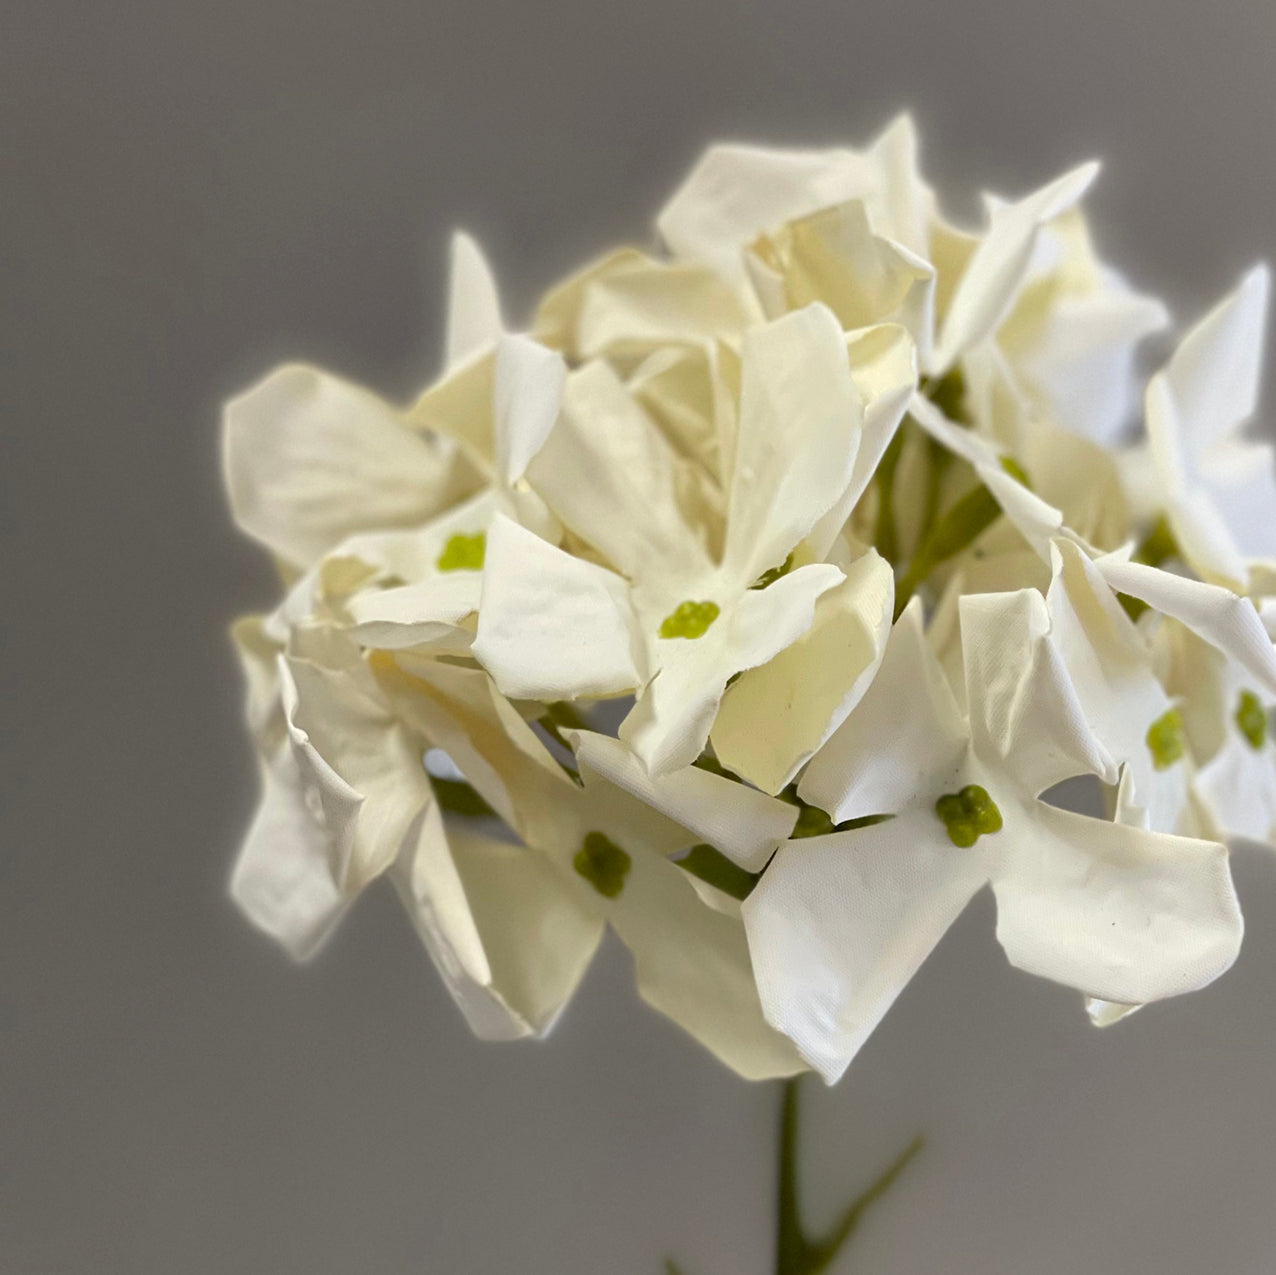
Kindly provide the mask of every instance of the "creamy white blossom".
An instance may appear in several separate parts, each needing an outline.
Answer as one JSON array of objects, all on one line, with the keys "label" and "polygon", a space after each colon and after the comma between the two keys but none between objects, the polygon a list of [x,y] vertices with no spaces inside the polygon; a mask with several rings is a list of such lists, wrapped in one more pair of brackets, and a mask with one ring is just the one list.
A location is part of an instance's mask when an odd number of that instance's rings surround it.
[{"label": "creamy white blossom", "polygon": [[[387,878],[465,1019],[485,1039],[541,1038],[560,1017],[609,927],[632,953],[639,994],[741,1075],[841,1074],[972,895],[989,885],[997,902],[997,938],[1014,966],[1079,990],[1096,1024],[1209,983],[1234,961],[1244,927],[1227,865],[1229,840],[1276,844],[1276,485],[1272,443],[1255,434],[1269,273],[1260,265],[1188,332],[1144,386],[1140,346],[1169,316],[1098,255],[1082,204],[1099,166],[1084,163],[1014,199],[985,194],[980,225],[955,225],[920,170],[916,131],[904,115],[863,150],[712,146],[656,218],[663,249],[615,248],[555,284],[518,331],[475,240],[453,236],[441,374],[407,405],[302,364],[274,370],[226,406],[222,456],[232,515],[280,568],[280,597],[234,627],[262,796],[230,878],[233,898],[253,922],[300,960],[318,950],[365,887]],[[1078,774],[1097,779],[1106,814],[1084,817],[1050,805],[1051,787]]]}]

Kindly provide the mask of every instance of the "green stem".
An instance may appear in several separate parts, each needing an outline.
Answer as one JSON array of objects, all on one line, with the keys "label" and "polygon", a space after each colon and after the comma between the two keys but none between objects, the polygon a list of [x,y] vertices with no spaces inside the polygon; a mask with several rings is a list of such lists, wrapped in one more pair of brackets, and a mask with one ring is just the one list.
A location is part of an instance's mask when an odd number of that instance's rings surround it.
[{"label": "green stem", "polygon": [[923,1140],[920,1136],[913,1140],[887,1169],[843,1210],[833,1227],[823,1237],[811,1238],[804,1232],[800,1215],[797,1160],[798,1154],[798,1078],[784,1081],[780,1115],[776,1275],[818,1275],[828,1269],[854,1233],[869,1207],[888,1191],[907,1165],[922,1150]]}]

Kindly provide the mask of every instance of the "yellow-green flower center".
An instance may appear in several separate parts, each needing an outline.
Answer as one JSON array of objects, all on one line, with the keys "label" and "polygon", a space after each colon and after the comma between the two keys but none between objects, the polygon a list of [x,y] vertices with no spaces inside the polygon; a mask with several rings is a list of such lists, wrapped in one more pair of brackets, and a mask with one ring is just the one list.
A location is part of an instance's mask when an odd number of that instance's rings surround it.
[{"label": "yellow-green flower center", "polygon": [[1152,723],[1146,734],[1146,743],[1152,756],[1154,768],[1158,770],[1166,770],[1184,756],[1185,744],[1182,718],[1177,709],[1171,708]]},{"label": "yellow-green flower center", "polygon": [[692,639],[701,637],[718,616],[720,612],[719,606],[711,601],[697,601],[690,600],[680,603],[676,609],[662,621],[659,630],[659,636],[663,639],[683,638]]},{"label": "yellow-green flower center", "polygon": [[620,894],[631,865],[631,859],[628,853],[614,843],[603,832],[591,831],[586,835],[582,847],[573,858],[574,869],[591,884],[604,897],[614,899]]},{"label": "yellow-green flower center", "polygon": [[1267,715],[1259,699],[1252,691],[1242,689],[1234,719],[1238,728],[1249,744],[1256,751],[1261,750],[1264,744],[1268,726]]},{"label": "yellow-green flower center", "polygon": [[970,784],[959,791],[941,796],[935,804],[935,812],[944,825],[952,844],[965,848],[973,845],[979,836],[997,833],[1003,826],[1001,812],[986,790],[980,785]]},{"label": "yellow-green flower center", "polygon": [[471,535],[459,533],[450,537],[437,561],[437,566],[440,571],[468,570],[479,570],[483,568],[485,549],[485,533],[479,532]]}]

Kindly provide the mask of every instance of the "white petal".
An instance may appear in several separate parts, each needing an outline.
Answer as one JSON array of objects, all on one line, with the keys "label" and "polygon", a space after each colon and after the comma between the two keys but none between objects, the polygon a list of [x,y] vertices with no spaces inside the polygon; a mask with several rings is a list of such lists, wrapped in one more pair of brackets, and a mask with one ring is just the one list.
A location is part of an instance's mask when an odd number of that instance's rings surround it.
[{"label": "white petal", "polygon": [[420,742],[395,718],[362,665],[349,669],[326,668],[308,659],[281,658],[283,700],[291,742],[304,778],[318,795],[318,804],[326,813],[330,804],[344,808],[352,792],[362,799],[352,844],[342,840],[332,866],[335,880],[346,893],[353,894],[391,865],[399,853],[410,826],[433,798],[422,760]]},{"label": "white petal", "polygon": [[560,807],[567,806],[578,792],[532,729],[482,671],[405,653],[393,658],[373,657],[373,665],[380,683],[398,713],[446,756],[508,826],[527,842],[538,845],[553,837],[561,821]]},{"label": "white petal", "polygon": [[627,584],[614,573],[555,548],[499,514],[488,529],[479,619],[472,652],[506,694],[516,698],[555,699],[608,696],[632,690],[643,681],[636,662]]},{"label": "white petal", "polygon": [[764,589],[746,591],[733,606],[724,606],[723,613],[700,638],[660,640],[655,658],[659,671],[639,696],[619,733],[654,774],[664,774],[691,764],[702,751],[729,677],[764,663],[804,634],[813,623],[817,598],[840,583],[844,574],[831,564],[813,564],[789,573]]},{"label": "white petal", "polygon": [[838,1079],[916,971],[988,876],[981,853],[954,847],[933,811],[915,811],[875,826],[787,843],[742,906],[759,991],[767,1020],[793,1040],[804,1058],[831,1084]]},{"label": "white petal", "polygon": [[550,290],[538,303],[532,327],[532,335],[540,342],[563,353],[571,360],[580,361],[582,357],[579,339],[579,314],[590,285],[606,280],[613,272],[625,272],[638,265],[652,262],[652,258],[634,248],[623,247],[608,252]]},{"label": "white petal", "polygon": [[866,490],[906,411],[917,384],[918,348],[905,329],[895,324],[883,324],[845,334],[854,384],[864,406],[861,434],[850,479],[845,492],[812,529],[806,540],[816,558],[825,558],[851,512]]},{"label": "white petal", "polygon": [[1096,560],[1096,564],[1113,589],[1140,599],[1153,609],[1178,620],[1204,640],[1235,661],[1268,693],[1276,695],[1276,652],[1252,602],[1220,586],[1193,580],[1154,567],[1122,560],[1118,555],[1107,555]]},{"label": "white petal", "polygon": [[[1059,539],[1052,548],[1054,575],[1047,597],[1052,639],[1058,646],[1088,723],[1117,763],[1125,763],[1123,787],[1129,800],[1150,811],[1155,829],[1172,833],[1180,830],[1162,821],[1173,813],[1160,799],[1170,795],[1159,781],[1166,773],[1156,771],[1146,740],[1147,729],[1171,707],[1170,699],[1153,673],[1147,646],[1099,570],[1075,544]],[[1185,796],[1184,766],[1175,766],[1174,786]],[[1150,810],[1156,798],[1157,811]]]},{"label": "white petal", "polygon": [[362,591],[349,601],[347,608],[353,622],[349,636],[364,647],[385,650],[394,650],[428,646],[438,653],[464,654],[469,648],[472,636],[460,626],[463,619],[478,609],[482,585],[481,573],[472,571],[457,571],[437,575],[419,583],[392,589]]},{"label": "white petal", "polygon": [[451,270],[446,335],[447,367],[454,368],[495,345],[503,331],[498,292],[492,272],[477,242],[465,232],[456,231],[451,240]]},{"label": "white petal", "polygon": [[1084,997],[1086,1010],[1093,1025],[1100,1028],[1110,1027],[1135,1013],[1141,1006],[1108,1001],[1092,997]]},{"label": "white petal", "polygon": [[566,377],[566,366],[561,355],[524,336],[502,336],[497,349],[495,380],[495,446],[497,474],[507,487],[522,478],[527,466],[543,445],[558,416]]},{"label": "white petal", "polygon": [[1177,445],[1190,471],[1212,446],[1224,440],[1253,415],[1257,402],[1264,348],[1269,272],[1265,264],[1251,268],[1239,285],[1184,337],[1166,367],[1149,385],[1148,428],[1154,447]]},{"label": "white petal", "polygon": [[1076,204],[1098,173],[1098,165],[1090,162],[1075,169],[1017,203],[996,205],[991,214],[989,228],[963,272],[947,311],[934,359],[934,372],[944,371],[964,350],[971,348],[992,332],[1010,308],[1025,279],[1042,226]]},{"label": "white petal", "polygon": [[[530,849],[487,837],[456,821],[448,825],[444,844],[433,839],[431,849],[451,852],[447,862],[424,847],[395,872],[395,881],[410,916],[471,1028],[483,1039],[512,1039],[546,1033],[576,989],[596,949],[605,925],[600,915],[582,906],[574,892],[565,889],[559,874],[542,855]],[[468,930],[469,961],[458,959],[456,929]],[[440,893],[439,878],[446,871],[455,879],[455,889]],[[448,915],[445,903],[465,910]]]},{"label": "white petal", "polygon": [[356,531],[422,523],[464,494],[466,478],[450,443],[409,431],[399,414],[372,393],[313,368],[291,365],[280,368],[225,406],[223,442],[224,474],[234,515],[241,528],[292,565],[303,568]]},{"label": "white petal", "polygon": [[348,855],[362,798],[351,790],[338,791],[335,786],[317,800],[290,746],[284,743],[262,769],[262,798],[233,870],[230,887],[232,897],[247,918],[282,945],[296,961],[313,956],[339,922],[351,900],[337,888],[332,864]]},{"label": "white petal", "polygon": [[697,480],[690,464],[676,454],[661,430],[646,414],[607,363],[594,362],[568,376],[559,422],[530,466],[527,478],[568,528],[604,555],[616,569],[633,580],[648,575],[684,577],[708,571],[707,554],[680,508],[679,490]]},{"label": "white petal", "polygon": [[1117,764],[1090,727],[1059,648],[1053,640],[1045,599],[1036,590],[1024,589],[1017,592],[963,596],[959,602],[970,731],[974,752],[986,766],[1006,772],[1027,794],[1035,796],[1057,782],[1081,774],[1095,774],[1112,784],[1119,779]]},{"label": "white petal", "polygon": [[1217,829],[1229,838],[1237,837],[1276,847],[1276,747],[1269,741],[1256,751],[1234,728],[1227,731],[1224,744],[1210,761],[1196,773],[1195,787]]},{"label": "white petal", "polygon": [[742,921],[706,906],[697,893],[692,878],[670,861],[634,853],[630,874],[610,914],[612,925],[633,954],[638,992],[646,1002],[682,1027],[722,1061],[747,1080],[793,1075],[804,1067],[792,1044],[764,1020]]},{"label": "white petal", "polygon": [[1148,832],[1059,810],[1037,801],[1021,823],[1008,817],[1002,835],[1014,841],[992,883],[998,904],[997,936],[1013,965],[1104,1000],[1140,1004],[1199,989],[1218,977],[1235,961],[1244,929],[1223,845]]},{"label": "white petal", "polygon": [[627,267],[615,269],[585,286],[577,327],[577,343],[583,357],[636,358],[670,344],[698,344],[723,339],[737,339],[751,317],[738,294],[716,271],[698,263],[640,260]]},{"label": "white petal", "polygon": [[930,802],[945,783],[959,774],[967,748],[967,732],[944,674],[925,639],[920,599],[913,599],[894,626],[877,674],[858,705],[808,765],[797,789],[804,800],[826,810],[835,821],[902,811],[921,801]]},{"label": "white petal", "polygon": [[900,245],[873,233],[866,204],[860,199],[825,208],[788,224],[769,240],[764,240],[782,273],[788,310],[819,301],[829,306],[845,330],[890,321],[903,325],[920,345],[923,362],[928,358],[933,319],[934,269],[925,259]]},{"label": "white petal", "polygon": [[775,799],[747,786],[694,766],[652,777],[638,757],[620,741],[594,732],[576,731],[570,734],[579,761],[618,787],[679,823],[748,871],[761,871],[779,844],[791,834],[797,814],[795,806]]},{"label": "white petal", "polygon": [[979,479],[986,485],[1006,516],[1040,555],[1048,560],[1050,541],[1064,530],[1062,513],[1026,487],[1003,468],[996,450],[982,437],[949,421],[930,401],[920,394],[914,394],[909,405],[909,414],[930,436],[973,466]]},{"label": "white petal", "polygon": [[863,424],[863,408],[851,375],[845,339],[835,317],[818,303],[751,331],[744,338],[739,431],[730,490],[724,572],[745,588],[766,570],[776,567],[847,490]]},{"label": "white petal", "polygon": [[657,218],[657,227],[674,254],[705,262],[737,286],[746,283],[741,249],[761,232],[797,216],[877,190],[881,183],[881,165],[848,151],[781,151],[741,145],[711,146]]},{"label": "white petal", "polygon": [[745,673],[726,691],[710,735],[717,758],[727,767],[767,793],[779,793],[841,724],[866,692],[880,664],[890,632],[895,583],[890,565],[871,550],[848,568],[846,580],[819,598],[812,629],[769,661]]}]

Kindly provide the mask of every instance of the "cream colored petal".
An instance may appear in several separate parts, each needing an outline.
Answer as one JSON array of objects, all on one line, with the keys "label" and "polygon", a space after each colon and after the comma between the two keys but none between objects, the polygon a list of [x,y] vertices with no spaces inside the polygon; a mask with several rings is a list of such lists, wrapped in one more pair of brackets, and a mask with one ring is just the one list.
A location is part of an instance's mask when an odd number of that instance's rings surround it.
[{"label": "cream colored petal", "polygon": [[921,802],[927,806],[960,778],[968,746],[966,728],[945,677],[925,638],[920,599],[911,601],[892,630],[878,671],[860,702],[808,765],[797,787],[802,799],[828,812],[835,822],[877,814],[897,813]]},{"label": "cream colored petal", "polygon": [[352,843],[333,846],[341,856],[331,864],[335,881],[347,893],[352,895],[391,865],[399,853],[409,828],[433,798],[423,763],[420,742],[390,711],[364,667],[328,668],[306,659],[286,658],[283,699],[293,750],[305,777],[320,795],[325,811],[329,799],[340,804],[349,801],[351,792],[362,798]]},{"label": "cream colored petal", "polygon": [[966,266],[945,316],[931,371],[940,372],[950,366],[959,355],[990,334],[1006,314],[1024,282],[1042,226],[1074,205],[1081,198],[1098,173],[1098,165],[1090,162],[1075,169],[1018,202],[993,206],[988,230]]},{"label": "cream colored petal", "polygon": [[804,634],[813,623],[817,598],[840,583],[844,574],[831,564],[812,564],[787,574],[764,589],[746,591],[734,605],[724,605],[723,612],[704,635],[695,639],[658,639],[652,661],[659,670],[642,692],[618,732],[653,774],[665,774],[691,764],[703,749],[729,677],[764,663]]},{"label": "cream colored petal", "polygon": [[1103,1000],[1137,1005],[1202,988],[1227,970],[1235,960],[1244,929],[1223,845],[1158,834],[1063,811],[1037,802],[1019,818],[1003,807],[1007,823],[1001,835],[1013,843],[992,880],[998,908],[997,936],[1012,964],[1026,971],[1072,987]]},{"label": "cream colored petal", "polygon": [[1276,653],[1252,602],[1220,586],[1189,579],[1157,568],[1123,560],[1119,555],[1107,555],[1096,560],[1096,564],[1113,589],[1137,598],[1164,615],[1173,617],[1246,670],[1260,688],[1276,696]]},{"label": "cream colored petal", "polygon": [[1138,1011],[1143,1006],[1108,1001],[1088,996],[1083,998],[1087,1014],[1094,1027],[1103,1028],[1113,1026]]},{"label": "cream colored petal", "polygon": [[633,954],[637,987],[642,999],[683,1028],[735,1072],[747,1079],[759,1080],[792,1075],[805,1068],[791,1042],[769,1025],[763,1016],[742,921],[706,906],[697,894],[692,877],[669,861],[636,853],[623,890],[610,912],[611,925]]},{"label": "cream colored petal", "polygon": [[1090,726],[1058,644],[1054,640],[1045,599],[1032,588],[1014,592],[964,596],[959,605],[970,732],[974,753],[988,768],[1004,772],[1029,795],[1035,795],[1063,780],[1081,774],[1096,774],[1109,784],[1118,782],[1118,765]]},{"label": "cream colored petal", "polygon": [[813,305],[749,332],[744,341],[739,434],[734,459],[723,566],[728,578],[745,588],[769,568],[776,567],[846,491],[853,469],[863,421],[863,407],[850,372],[845,339],[835,317],[823,306]]},{"label": "cream colored petal", "polygon": [[225,406],[223,429],[223,469],[232,509],[239,527],[293,566],[302,569],[356,531],[425,522],[467,492],[467,477],[454,449],[445,441],[408,430],[398,412],[369,392],[311,367],[283,366]]},{"label": "cream colored petal", "polygon": [[603,280],[614,271],[623,271],[635,265],[653,261],[648,255],[632,247],[622,247],[608,252],[548,291],[538,304],[532,325],[531,335],[539,342],[563,353],[571,360],[578,361],[582,358],[578,338],[579,314],[586,290],[595,281]]},{"label": "cream colored petal", "polygon": [[593,732],[579,731],[570,734],[580,762],[615,785],[677,822],[747,870],[757,872],[763,868],[780,842],[791,834],[797,815],[795,807],[723,776],[692,766],[657,776],[650,775],[638,757],[619,740]]},{"label": "cream colored petal", "polygon": [[1075,544],[1059,539],[1052,548],[1053,578],[1047,597],[1052,641],[1058,646],[1085,716],[1092,730],[1118,764],[1124,763],[1123,789],[1127,800],[1147,810],[1157,831],[1178,832],[1178,814],[1172,796],[1177,789],[1180,809],[1186,797],[1185,765],[1177,765],[1169,785],[1161,782],[1166,773],[1157,770],[1146,741],[1148,728],[1171,708],[1171,702],[1154,673],[1146,643],[1117,600],[1101,572]]},{"label": "cream colored petal", "polygon": [[793,1039],[803,1057],[831,1084],[839,1078],[902,991],[973,896],[987,882],[987,869],[979,851],[954,848],[934,812],[920,809],[875,826],[787,843],[742,906],[759,993],[767,1021]]},{"label": "cream colored petal", "polygon": [[797,309],[816,301],[828,305],[845,330],[891,321],[901,324],[919,345],[922,361],[927,363],[933,324],[934,269],[927,261],[910,250],[872,233],[867,206],[860,199],[821,210],[790,223],[774,237],[774,250],[781,267],[788,309]]},{"label": "cream colored petal", "polygon": [[498,292],[492,272],[480,247],[470,235],[457,230],[451,240],[451,267],[446,334],[446,359],[448,368],[455,368],[493,347],[500,338],[503,330]]},{"label": "cream colored petal", "polygon": [[446,841],[460,895],[453,894],[453,907],[463,899],[462,925],[471,931],[469,962],[460,960],[452,936],[458,918],[444,916],[437,881],[441,860],[430,867],[425,849],[396,869],[395,882],[407,910],[471,1028],[480,1038],[501,1040],[546,1034],[577,987],[600,941],[605,922],[598,913],[583,906],[574,891],[565,890],[560,875],[543,856],[530,849],[486,836],[457,820],[447,824]]},{"label": "cream colored petal", "polygon": [[638,666],[633,621],[625,581],[612,572],[559,550],[499,514],[488,529],[478,626],[471,654],[490,672],[504,693],[516,698],[555,699],[608,696],[632,690],[644,681]]},{"label": "cream colored petal", "polygon": [[895,582],[889,565],[872,550],[849,566],[846,580],[819,598],[811,630],[766,663],[744,673],[725,693],[710,735],[717,758],[727,767],[767,793],[779,793],[842,723],[864,695],[880,664],[890,632]]},{"label": "cream colored petal", "polygon": [[249,615],[238,618],[231,627],[231,639],[244,678],[245,690],[245,717],[254,739],[262,753],[273,753],[284,739],[285,729],[281,700],[278,661],[282,646],[267,633],[265,625],[266,617]]},{"label": "cream colored petal", "polygon": [[567,527],[605,556],[616,569],[633,580],[649,575],[681,577],[702,574],[710,568],[706,552],[680,508],[679,490],[698,479],[607,364],[596,361],[568,376],[559,422],[528,469],[529,480]]},{"label": "cream colored petal", "polygon": [[[1213,445],[1225,440],[1255,413],[1264,351],[1269,272],[1265,264],[1250,269],[1236,289],[1204,317],[1181,341],[1170,361],[1149,387],[1148,430],[1155,447],[1177,445],[1190,471]],[[1164,431],[1173,431],[1173,438],[1164,438]]]},{"label": "cream colored petal", "polygon": [[496,429],[494,419],[496,355],[494,349],[456,367],[450,367],[440,379],[425,390],[408,411],[406,419],[412,428],[436,433],[453,442],[459,447],[475,471],[490,480],[496,477]]},{"label": "cream colored petal", "polygon": [[497,347],[495,379],[495,450],[496,470],[500,481],[509,487],[522,478],[530,462],[544,444],[558,416],[566,377],[566,366],[561,355],[522,335],[502,336]]},{"label": "cream colored petal", "polygon": [[542,845],[556,836],[563,816],[561,808],[569,804],[578,791],[531,728],[481,669],[461,667],[406,652],[397,656],[374,658],[373,666],[381,686],[397,713],[434,746],[441,749],[501,819],[528,843]]},{"label": "cream colored petal", "polygon": [[396,650],[427,646],[438,654],[465,654],[470,647],[472,635],[461,626],[463,620],[478,609],[482,585],[481,572],[457,571],[434,576],[417,584],[382,590],[366,590],[351,598],[346,608],[351,619],[350,637],[364,647],[381,650]]},{"label": "cream colored petal", "polygon": [[1276,847],[1276,748],[1269,737],[1257,751],[1234,728],[1228,730],[1223,745],[1211,760],[1198,771],[1195,780],[1195,790],[1204,804],[1215,827],[1228,838],[1241,838]]},{"label": "cream colored petal", "polygon": [[582,357],[638,358],[669,344],[698,344],[723,339],[737,340],[751,318],[737,291],[710,267],[692,262],[658,262],[643,260],[608,272],[585,286],[577,324],[577,344]]},{"label": "cream colored petal", "polygon": [[783,151],[729,144],[710,147],[656,219],[661,236],[675,254],[707,263],[737,287],[746,284],[741,249],[761,232],[800,215],[881,189],[881,165],[848,151]]},{"label": "cream colored petal", "polygon": [[1039,554],[1048,561],[1050,540],[1062,533],[1073,535],[1064,527],[1062,513],[1043,500],[1004,469],[996,450],[983,438],[951,422],[924,395],[914,394],[909,404],[908,413],[927,433],[946,448],[972,465],[978,477],[988,488],[1005,515]]},{"label": "cream colored petal", "polygon": [[339,890],[333,876],[333,863],[348,855],[362,801],[358,794],[333,782],[325,791],[314,786],[300,765],[292,747],[284,743],[262,768],[263,795],[233,870],[229,891],[236,904],[252,923],[276,940],[296,960],[306,960],[322,946],[345,912],[351,900]]}]

